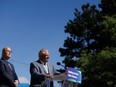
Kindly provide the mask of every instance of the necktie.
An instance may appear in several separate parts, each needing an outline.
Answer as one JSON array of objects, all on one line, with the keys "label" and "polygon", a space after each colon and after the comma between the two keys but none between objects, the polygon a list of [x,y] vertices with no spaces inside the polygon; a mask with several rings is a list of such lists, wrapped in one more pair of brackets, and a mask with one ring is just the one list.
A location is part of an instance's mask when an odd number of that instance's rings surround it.
[{"label": "necktie", "polygon": [[12,71],[12,69],[11,64],[8,62],[8,65]]}]

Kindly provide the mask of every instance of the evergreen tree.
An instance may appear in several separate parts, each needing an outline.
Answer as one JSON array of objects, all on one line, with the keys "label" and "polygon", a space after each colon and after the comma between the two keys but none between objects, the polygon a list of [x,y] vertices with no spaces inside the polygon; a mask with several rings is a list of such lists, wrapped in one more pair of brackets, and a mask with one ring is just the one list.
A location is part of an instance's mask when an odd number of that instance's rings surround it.
[{"label": "evergreen tree", "polygon": [[[95,6],[94,5],[90,6],[88,2],[87,4],[82,6],[82,12],[79,12],[76,8],[74,13],[75,17],[73,20],[69,20],[69,21],[65,27],[65,33],[69,33],[69,35],[65,41],[64,44],[64,48],[60,48],[59,51],[60,52],[62,57],[66,57],[65,58],[63,62],[64,63],[66,67],[80,67],[82,72],[83,77],[83,81],[82,82],[81,87],[93,87],[91,86],[100,87],[114,87],[116,84],[116,71],[114,67],[116,66],[116,23],[116,10],[114,10],[116,6],[115,5],[115,0],[101,0],[101,4],[98,5],[102,8],[102,11],[97,10]],[[107,7],[110,6],[109,8]]]},{"label": "evergreen tree", "polygon": [[98,49],[102,49],[97,47],[98,43],[97,39],[99,38],[101,37],[99,37],[102,30],[101,27],[101,17],[99,15],[99,11],[97,10],[95,5],[90,6],[88,2],[87,4],[82,6],[82,13],[80,12],[76,9],[75,10],[75,14],[74,12],[75,17],[74,20],[69,20],[69,21],[65,27],[65,33],[69,33],[71,35],[65,40],[64,45],[65,48],[60,48],[59,50],[61,54],[61,56],[65,56],[65,60],[64,61],[66,65],[67,66],[74,67],[76,62],[75,63],[75,59],[77,60],[80,56],[84,49],[85,51],[86,49],[87,53],[92,52],[96,52],[100,50]]},{"label": "evergreen tree", "polygon": [[105,28],[105,30],[103,32],[107,34],[112,33],[112,35],[110,39],[112,46],[111,48],[111,46],[107,46],[106,48],[102,50],[98,53],[89,53],[88,55],[85,53],[82,54],[81,58],[77,61],[77,65],[76,66],[82,65],[81,66],[81,67],[83,74],[83,80],[84,84],[83,82],[84,87],[88,84],[89,86],[92,85],[96,86],[97,87],[114,87],[115,84],[116,86],[116,68],[115,70],[116,62],[115,64],[116,60],[116,15],[115,15],[111,17],[105,17],[106,20],[104,20],[103,25]]},{"label": "evergreen tree", "polygon": [[116,12],[116,0],[101,0],[101,4],[99,4],[100,9],[101,8],[104,15],[109,15],[110,16],[115,14]]}]

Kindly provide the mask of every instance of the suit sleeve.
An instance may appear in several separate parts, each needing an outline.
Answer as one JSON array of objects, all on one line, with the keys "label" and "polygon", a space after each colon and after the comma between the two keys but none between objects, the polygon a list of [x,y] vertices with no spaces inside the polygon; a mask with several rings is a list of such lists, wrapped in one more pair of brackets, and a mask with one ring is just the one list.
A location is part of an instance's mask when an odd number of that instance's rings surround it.
[{"label": "suit sleeve", "polygon": [[13,64],[12,66],[13,70],[14,80],[18,80],[19,82],[18,78],[17,74],[16,74]]},{"label": "suit sleeve", "polygon": [[32,77],[37,77],[41,79],[45,79],[45,74],[41,73],[41,71],[40,67],[37,67],[36,64],[32,63],[30,65],[30,72]]},{"label": "suit sleeve", "polygon": [[6,69],[5,71],[6,67],[4,63],[0,61],[0,78],[1,80],[0,81],[4,82],[4,81],[8,84],[12,86],[14,86],[14,81],[8,73],[7,71],[6,73]]}]

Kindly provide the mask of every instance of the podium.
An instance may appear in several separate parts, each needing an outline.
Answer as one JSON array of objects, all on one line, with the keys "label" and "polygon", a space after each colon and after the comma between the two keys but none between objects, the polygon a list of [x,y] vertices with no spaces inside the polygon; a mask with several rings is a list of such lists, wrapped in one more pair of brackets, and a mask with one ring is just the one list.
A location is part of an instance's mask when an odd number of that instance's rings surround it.
[{"label": "podium", "polygon": [[63,81],[66,80],[66,74],[64,73],[60,73],[62,74],[54,75],[53,81],[54,80],[59,80]]},{"label": "podium", "polygon": [[[62,74],[54,75],[54,78],[52,79],[46,78],[46,79],[42,84],[42,85],[38,87],[62,87],[64,86],[62,86],[64,81],[66,78],[66,77],[65,73],[60,73]],[[57,86],[56,85],[57,83]]]},{"label": "podium", "polygon": [[[60,86],[57,87],[77,87],[78,85],[78,83],[70,81],[67,80],[66,73],[61,73],[63,74],[55,75],[54,77],[54,81],[59,81]],[[56,87],[55,85],[54,87]]]},{"label": "podium", "polygon": [[[66,72],[65,73],[61,73],[57,75],[54,75],[54,78],[52,80],[48,79],[46,79],[45,84],[46,85],[41,87],[76,87],[80,84],[81,84],[82,77],[81,72],[81,71],[74,68],[72,68],[68,67],[67,69],[66,67]],[[55,81],[59,82],[60,86],[55,86],[54,81]],[[52,86],[51,83],[51,82],[53,82]]]},{"label": "podium", "polygon": [[[66,74],[64,73],[60,73],[62,74],[55,75],[53,79],[54,81],[55,82],[56,82],[58,86],[57,87],[63,87],[63,83],[66,79]],[[54,87],[56,87],[56,85],[54,83]]]}]

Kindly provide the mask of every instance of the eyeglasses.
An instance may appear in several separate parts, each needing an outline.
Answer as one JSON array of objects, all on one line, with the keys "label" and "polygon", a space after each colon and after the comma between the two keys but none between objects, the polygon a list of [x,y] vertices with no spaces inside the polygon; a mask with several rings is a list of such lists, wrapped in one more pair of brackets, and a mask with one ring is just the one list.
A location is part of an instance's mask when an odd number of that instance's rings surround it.
[{"label": "eyeglasses", "polygon": [[4,50],[7,52],[13,53],[11,52],[13,51],[8,50]]},{"label": "eyeglasses", "polygon": [[49,57],[51,56],[47,54],[43,54],[41,56],[45,57]]}]

